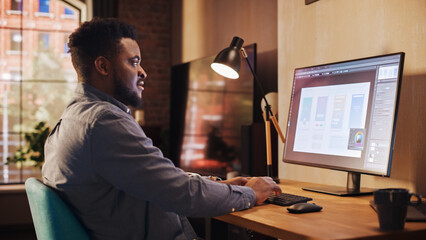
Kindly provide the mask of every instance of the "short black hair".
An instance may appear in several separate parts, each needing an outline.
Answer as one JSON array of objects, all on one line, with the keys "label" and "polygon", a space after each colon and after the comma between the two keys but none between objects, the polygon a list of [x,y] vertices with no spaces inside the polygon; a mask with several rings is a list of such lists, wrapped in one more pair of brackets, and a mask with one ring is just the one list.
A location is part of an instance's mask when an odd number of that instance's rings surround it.
[{"label": "short black hair", "polygon": [[120,42],[122,38],[130,38],[136,41],[136,31],[134,26],[120,21],[114,18],[95,18],[90,21],[86,21],[69,36],[69,53],[71,53],[72,63],[78,74],[78,75],[83,77],[83,80],[87,80],[91,72],[93,64],[96,58],[100,56],[103,56],[109,59],[113,58],[120,50]]}]

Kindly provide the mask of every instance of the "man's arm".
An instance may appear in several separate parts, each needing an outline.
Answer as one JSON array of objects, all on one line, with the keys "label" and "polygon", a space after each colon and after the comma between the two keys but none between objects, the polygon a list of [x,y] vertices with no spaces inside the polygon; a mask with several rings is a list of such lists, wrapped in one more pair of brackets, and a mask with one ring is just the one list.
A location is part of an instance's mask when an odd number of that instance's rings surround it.
[{"label": "man's arm", "polygon": [[218,183],[198,177],[190,177],[180,169],[175,167],[169,159],[164,158],[160,151],[152,145],[151,139],[147,138],[137,123],[129,116],[124,117],[116,114],[106,114],[94,125],[91,135],[92,161],[96,171],[100,177],[118,189],[139,199],[149,201],[158,205],[165,210],[188,216],[212,216],[221,215],[233,211],[243,210],[253,206],[256,201],[256,193],[252,188],[245,186],[239,186]]}]

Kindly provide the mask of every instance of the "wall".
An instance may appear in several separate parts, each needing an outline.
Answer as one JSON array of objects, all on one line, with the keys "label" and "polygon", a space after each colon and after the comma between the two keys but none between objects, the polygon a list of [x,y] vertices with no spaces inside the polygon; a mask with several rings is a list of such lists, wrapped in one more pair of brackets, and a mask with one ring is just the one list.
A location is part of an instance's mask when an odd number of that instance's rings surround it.
[{"label": "wall", "polygon": [[[363,175],[361,184],[365,187],[404,187],[426,194],[426,185],[421,186],[426,180],[426,149],[425,126],[426,109],[423,104],[426,100],[426,1],[420,0],[405,1],[401,0],[347,0],[343,1],[335,0],[321,0],[310,5],[305,5],[303,0],[278,1],[278,82],[280,113],[280,126],[286,126],[294,68],[344,60],[402,51],[406,53],[404,72],[402,85],[393,164],[390,178]],[[280,178],[287,178],[310,182],[339,185],[346,185],[346,174],[342,172],[287,164],[281,162],[279,168]],[[282,156],[283,148],[281,143],[278,154]]]},{"label": "wall", "polygon": [[277,4],[277,0],[268,0],[267,4],[261,0],[174,0],[172,3],[172,18],[173,22],[172,35],[172,65],[186,62],[203,57],[215,55],[221,50],[229,45],[234,35],[244,39],[246,44],[258,43],[258,52],[267,52],[277,49],[277,13],[276,8]]}]

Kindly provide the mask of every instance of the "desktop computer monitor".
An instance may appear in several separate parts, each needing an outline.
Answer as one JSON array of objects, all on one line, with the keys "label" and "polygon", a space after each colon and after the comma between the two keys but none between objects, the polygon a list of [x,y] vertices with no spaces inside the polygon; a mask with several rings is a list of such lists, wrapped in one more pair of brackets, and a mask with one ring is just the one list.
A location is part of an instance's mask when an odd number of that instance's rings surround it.
[{"label": "desktop computer monitor", "polygon": [[360,188],[360,174],[368,174],[384,176],[390,176],[391,164],[395,133],[398,103],[404,58],[404,53],[391,54],[307,67],[295,69],[287,129],[283,161],[289,163],[346,171],[348,172],[348,178],[347,187],[341,187],[327,186],[321,189],[317,188],[305,188],[303,189],[339,195],[355,195],[372,193],[369,189]]}]

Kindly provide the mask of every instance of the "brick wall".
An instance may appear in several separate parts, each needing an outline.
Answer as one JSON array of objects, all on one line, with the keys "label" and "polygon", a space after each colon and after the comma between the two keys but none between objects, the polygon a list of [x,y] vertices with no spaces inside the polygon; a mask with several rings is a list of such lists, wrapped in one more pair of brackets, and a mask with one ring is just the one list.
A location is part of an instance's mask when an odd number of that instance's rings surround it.
[{"label": "brick wall", "polygon": [[148,77],[145,82],[145,89],[143,93],[143,103],[140,108],[144,110],[145,126],[160,126],[163,128],[168,128],[169,120],[169,108],[171,55],[171,0],[119,0],[119,6],[118,15],[120,19],[136,26],[138,34],[138,42],[141,48],[142,62],[141,64],[147,73]]}]

